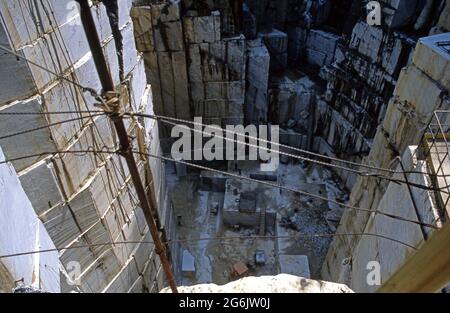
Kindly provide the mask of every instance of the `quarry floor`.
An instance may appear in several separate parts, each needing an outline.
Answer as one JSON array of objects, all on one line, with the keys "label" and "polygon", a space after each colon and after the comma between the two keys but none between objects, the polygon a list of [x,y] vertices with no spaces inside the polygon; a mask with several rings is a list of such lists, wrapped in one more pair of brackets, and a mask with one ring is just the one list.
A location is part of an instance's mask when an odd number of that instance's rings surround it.
[{"label": "quarry floor", "polygon": [[[211,204],[218,202],[222,206],[225,193],[204,191],[199,188],[199,173],[190,173],[185,177],[177,177],[174,170],[168,165],[166,176],[173,202],[175,213],[179,218],[178,232],[180,239],[205,239],[209,240],[191,241],[182,244],[182,250],[188,250],[195,259],[195,275],[183,277],[182,284],[186,286],[197,284],[211,283],[222,285],[234,280],[231,276],[232,267],[237,261],[247,264],[250,276],[276,275],[281,273],[278,255],[304,255],[308,257],[311,279],[321,279],[320,272],[331,238],[327,237],[308,237],[303,234],[331,234],[335,231],[343,210],[323,200],[265,186],[259,186],[255,191],[263,199],[262,203],[267,206],[267,210],[277,213],[276,226],[267,227],[266,236],[292,236],[302,234],[299,238],[285,239],[223,239],[223,237],[259,236],[258,228],[240,228],[225,226],[222,222],[221,211],[216,215],[210,212]],[[296,164],[285,165],[281,164],[278,170],[278,183],[293,189],[298,189],[339,201],[346,201],[348,196],[335,179],[330,171],[320,166]],[[264,250],[267,262],[262,266],[255,266],[255,250]],[[241,169],[244,175],[257,171],[258,167],[252,165]],[[294,272],[296,264],[287,264],[288,270]]]}]

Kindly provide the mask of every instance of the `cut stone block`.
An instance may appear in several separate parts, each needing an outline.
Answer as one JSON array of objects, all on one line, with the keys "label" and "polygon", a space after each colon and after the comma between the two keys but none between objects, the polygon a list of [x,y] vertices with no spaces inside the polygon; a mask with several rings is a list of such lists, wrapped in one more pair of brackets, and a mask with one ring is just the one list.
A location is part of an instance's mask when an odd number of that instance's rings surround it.
[{"label": "cut stone block", "polygon": [[311,30],[308,35],[308,38],[306,44],[306,55],[308,63],[320,66],[330,65],[333,61],[337,43],[340,37],[333,34],[318,30]]},{"label": "cut stone block", "polygon": [[154,43],[153,31],[152,16],[151,12],[153,8],[146,6],[146,7],[143,6],[139,7],[131,7],[131,16],[133,20],[134,28],[134,35],[136,39],[136,46],[138,51],[145,52],[154,51],[155,48]]},{"label": "cut stone block", "polygon": [[367,57],[374,63],[381,62],[381,66],[391,75],[394,75],[400,65],[400,56],[406,52],[407,45],[406,43],[407,39],[399,33],[395,32],[386,33],[380,28],[370,26],[366,23],[360,22],[355,25],[351,35],[350,48],[355,49],[358,53]]},{"label": "cut stone block", "polygon": [[159,3],[161,4],[156,3],[151,5],[152,15],[152,21],[154,26],[157,26],[161,22],[165,23],[166,22],[171,22],[175,21],[180,20],[180,0],[171,0],[164,3]]},{"label": "cut stone block", "polygon": [[252,193],[243,193],[240,195],[239,210],[240,212],[251,213],[257,212],[256,211],[256,198],[254,194]]},{"label": "cut stone block", "polygon": [[268,95],[267,95],[269,75],[270,65],[270,56],[269,52],[261,40],[256,40],[248,44],[248,63],[246,79],[248,86],[246,91],[245,112],[247,122],[259,123],[267,121],[268,103]]},{"label": "cut stone block", "polygon": [[129,87],[129,94],[133,111],[138,112],[140,108],[142,103],[142,99],[144,95],[147,85],[145,70],[145,65],[143,57],[139,57],[136,64],[129,77],[130,82]]},{"label": "cut stone block", "polygon": [[439,82],[444,86],[450,86],[450,64],[450,48],[448,42],[450,42],[450,34],[446,33],[428,37],[422,38],[419,41],[416,48],[413,60],[414,65],[423,71],[433,79]]},{"label": "cut stone block", "polygon": [[180,21],[170,22],[162,23],[153,29],[154,39],[155,37],[154,48],[158,51],[184,51],[184,46],[182,25]]},{"label": "cut stone block", "polygon": [[52,240],[57,247],[66,247],[70,243],[81,235],[81,232],[67,207],[63,205],[59,205],[45,214],[45,215],[40,217],[46,229]]},{"label": "cut stone block", "polygon": [[183,18],[184,29],[186,41],[191,44],[194,43],[211,43],[216,42],[221,40],[220,27],[220,14],[218,11],[214,11],[208,16],[187,16]]},{"label": "cut stone block", "polygon": [[64,200],[63,196],[60,191],[56,174],[54,173],[54,169],[51,163],[47,163],[45,160],[40,162],[27,171],[21,173],[19,178],[24,189],[35,211],[38,216],[50,209],[58,205],[61,205]]},{"label": "cut stone block", "polygon": [[257,250],[255,253],[255,264],[261,266],[266,264],[266,258],[265,251],[263,250]]},{"label": "cut stone block", "polygon": [[275,29],[270,32],[266,33],[260,33],[259,36],[261,36],[270,54],[271,59],[270,64],[270,69],[273,71],[281,71],[287,68],[288,50],[288,38],[287,34],[276,29]]},{"label": "cut stone block", "polygon": [[182,265],[182,269],[183,275],[188,277],[195,276],[196,271],[195,264],[195,259],[194,257],[189,251],[185,250],[183,252]]},{"label": "cut stone block", "polygon": [[[121,30],[123,46],[122,59],[123,57],[123,75],[126,76],[134,69],[139,62],[140,58],[138,57],[138,53],[136,53],[135,39],[134,37],[133,24],[131,23]],[[118,61],[117,52],[116,50],[115,53],[111,52],[111,58],[114,57],[114,62]],[[111,61],[108,63],[112,63],[112,59]],[[113,43],[110,44],[113,45]],[[115,42],[114,45],[115,48]]]},{"label": "cut stone block", "polygon": [[105,293],[124,293],[128,291],[128,290],[139,277],[139,273],[133,258],[130,258],[122,268],[119,272],[112,280],[109,284],[103,291]]},{"label": "cut stone block", "polygon": [[[103,290],[114,277],[118,273],[122,266],[114,253],[112,249],[108,250],[100,256],[92,263],[87,272],[83,273],[80,279],[81,285],[82,290]],[[80,257],[79,255],[74,258],[75,260]]]},{"label": "cut stone block", "polygon": [[145,266],[148,260],[150,259],[151,251],[148,247],[148,243],[146,242],[151,242],[152,240],[150,233],[150,232],[146,231],[148,232],[143,236],[143,242],[138,245],[134,253],[134,259],[139,272],[139,273],[143,273],[145,269]]},{"label": "cut stone block", "polygon": [[308,257],[304,255],[279,255],[280,273],[287,274],[307,278],[311,278]]},{"label": "cut stone block", "polygon": [[[35,94],[37,89],[30,70],[26,61],[20,59],[0,49],[0,73],[1,77],[7,77],[14,73],[16,79],[2,79],[0,82],[0,88],[2,91],[0,94],[0,107],[3,105],[18,99],[25,99]],[[8,39],[6,35],[6,31],[0,23],[0,45],[10,48]],[[17,52],[22,56],[24,52]]]},{"label": "cut stone block", "polygon": [[242,262],[238,262],[233,265],[233,270],[232,275],[235,277],[241,278],[247,274],[249,270],[247,266]]},{"label": "cut stone block", "polygon": [[[30,129],[43,127],[42,129],[25,135],[16,136],[0,140],[1,145],[7,158],[14,158],[38,154],[45,152],[49,152],[56,151],[57,148],[53,140],[49,129],[45,127],[47,123],[45,116],[37,114],[35,115],[0,115],[0,134],[6,135]],[[37,113],[42,112],[42,98],[38,96],[27,100],[15,102],[7,106],[1,108],[1,113]],[[13,164],[17,171],[20,171],[46,156],[36,156],[20,160],[14,161]]]}]

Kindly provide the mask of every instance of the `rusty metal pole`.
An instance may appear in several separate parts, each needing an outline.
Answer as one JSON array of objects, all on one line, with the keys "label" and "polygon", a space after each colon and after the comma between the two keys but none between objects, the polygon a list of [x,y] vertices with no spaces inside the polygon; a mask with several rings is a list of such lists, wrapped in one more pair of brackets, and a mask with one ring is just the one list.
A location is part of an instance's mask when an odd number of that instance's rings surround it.
[{"label": "rusty metal pole", "polygon": [[[131,149],[131,146],[123,118],[118,112],[113,112],[108,115],[113,121],[120,144],[121,154],[125,159],[142,209],[144,213],[155,247],[155,252],[159,255],[166,278],[173,293],[178,292],[175,280],[170,263],[167,256],[165,247],[161,240],[157,226],[157,222],[155,220],[141,179],[134,155]],[[102,47],[90,8],[88,0],[77,0],[80,6],[80,14],[83,26],[87,37],[94,61],[103,89],[104,96],[115,92],[115,86],[103,53]]]}]

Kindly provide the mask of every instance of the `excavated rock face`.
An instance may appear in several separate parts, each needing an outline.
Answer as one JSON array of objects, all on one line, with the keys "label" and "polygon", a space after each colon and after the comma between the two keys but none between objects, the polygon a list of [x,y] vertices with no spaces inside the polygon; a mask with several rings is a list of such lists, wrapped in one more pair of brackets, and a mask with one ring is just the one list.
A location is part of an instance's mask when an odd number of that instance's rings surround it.
[{"label": "excavated rock face", "polygon": [[[390,167],[397,156],[403,156],[405,166],[419,167],[418,172],[427,172],[427,167],[433,167],[422,156],[408,151],[413,149],[408,146],[422,144],[421,139],[435,111],[440,110],[450,111],[449,82],[450,55],[446,46],[450,38],[450,32],[419,39],[410,65],[406,68],[402,69],[393,96],[389,102],[384,119],[377,132],[369,155],[366,160],[367,164],[384,168]],[[399,267],[412,252],[411,249],[399,248],[386,243],[375,244],[373,241],[365,239],[351,241],[345,238],[334,238],[322,271],[323,278],[335,281],[345,281],[357,291],[373,291],[374,287],[369,287],[364,281],[366,273],[362,269],[368,261],[378,261],[381,265],[382,281],[386,281]],[[405,186],[371,179],[364,177],[357,180],[350,197],[350,205],[376,210],[390,211],[403,216],[412,216],[422,221],[439,222],[439,218],[429,213],[415,213]],[[419,227],[413,229],[410,225],[396,221],[387,221],[364,214],[355,214],[351,212],[344,212],[338,232],[363,232],[370,233],[376,231],[397,239],[405,238],[418,247],[425,237]],[[433,198],[427,193],[413,187],[414,200],[420,210],[426,211],[434,207],[442,214],[449,208],[440,203],[439,197]],[[341,267],[342,260],[351,257],[353,266],[347,281]],[[422,179],[422,185],[425,179],[410,176],[409,181]],[[441,122],[445,125],[446,119],[444,114]],[[443,132],[448,131],[448,127],[443,126]],[[437,204],[429,206],[427,202],[433,202]],[[398,166],[397,171],[402,170]]]},{"label": "excavated rock face", "polygon": [[[308,144],[301,147],[359,162],[369,153],[378,127],[384,118],[388,101],[392,97],[401,69],[409,64],[417,39],[432,33],[448,31],[449,0],[380,1],[382,17],[382,26],[368,26],[366,1],[362,0],[201,0],[166,1],[151,1],[153,10],[158,7],[158,14],[150,13],[153,25],[149,23],[150,29],[136,32],[138,47],[146,55],[148,75],[154,87],[155,110],[171,116],[187,118],[200,115],[216,123],[239,123],[241,118],[229,120],[220,117],[244,115],[246,123],[259,124],[269,122],[280,125],[286,131],[300,137],[306,135]],[[356,178],[340,173],[349,188]],[[311,83],[304,90],[302,81],[305,73]],[[142,20],[135,25],[147,25]],[[314,100],[309,100],[312,93]]]},{"label": "excavated rock face", "polygon": [[[441,3],[440,9],[433,5],[433,10],[426,7],[424,1],[414,1],[414,6],[409,7],[411,3],[407,1],[381,1],[383,23],[381,27],[374,27],[367,24],[364,11],[348,35],[344,32],[336,44],[334,52],[329,53],[333,59],[331,63],[315,64],[321,66],[319,74],[326,84],[326,90],[318,102],[317,123],[315,137],[321,138],[318,147],[322,152],[331,151],[341,157],[354,159],[359,162],[372,149],[372,142],[378,127],[384,118],[388,103],[393,94],[401,69],[409,64],[418,38],[427,35],[431,29],[440,29],[445,31],[445,25],[441,22],[442,16],[447,14],[443,5],[448,6],[448,1],[438,1],[433,3]],[[308,66],[312,63],[308,58],[309,40],[318,44],[318,39],[311,39],[318,32],[313,29],[302,31],[300,38],[306,38],[298,44],[301,54],[302,46],[306,46],[306,55]],[[344,177],[347,181],[348,188],[352,186],[353,178]],[[351,12],[358,12],[356,2],[354,1]],[[319,47],[326,46],[320,43]],[[319,51],[316,47],[314,52]]]},{"label": "excavated rock face", "polygon": [[[286,122],[279,112],[294,112],[285,105],[283,92],[286,88],[285,79],[274,78],[274,76],[293,76],[286,73],[293,69],[303,71],[314,81],[316,90],[323,90],[318,92],[314,112],[308,112],[312,122],[295,114],[290,119],[297,121],[295,131],[302,135],[307,135],[305,129],[314,128],[312,149],[329,154],[361,161],[371,150],[372,142],[378,127],[384,118],[388,102],[393,94],[401,69],[409,64],[412,52],[419,37],[425,36],[430,32],[448,31],[448,22],[443,22],[448,15],[448,1],[380,1],[382,12],[382,27],[369,26],[366,21],[367,11],[365,7],[368,1],[315,1],[311,0],[299,1],[277,1],[277,6],[271,1],[250,1],[246,1],[250,14],[256,21],[258,31],[269,51],[271,59],[271,69],[269,81],[269,121],[282,125]],[[355,178],[343,176],[350,188]],[[287,46],[283,44],[282,38],[286,38]],[[303,131],[297,126],[303,122]],[[307,115],[302,109],[302,117]]]},{"label": "excavated rock face", "polygon": [[327,82],[327,88],[325,100],[328,106],[326,115],[339,114],[345,122],[357,136],[353,136],[349,141],[336,139],[334,128],[324,129],[316,135],[325,138],[330,138],[327,142],[335,152],[342,155],[361,152],[367,153],[370,148],[370,141],[374,136],[379,123],[383,120],[387,103],[392,95],[401,68],[407,64],[409,56],[413,48],[414,41],[403,34],[395,32],[388,33],[379,28],[370,27],[364,22],[358,22],[355,26],[348,42],[336,44],[333,64],[323,67],[321,75]]},{"label": "excavated rock face", "polygon": [[444,33],[450,31],[450,2],[448,1],[441,1],[440,0],[439,5],[435,5],[434,8],[437,8],[438,14],[435,13],[437,12],[432,12],[429,14],[435,17],[433,18],[437,21],[433,27],[431,28],[430,35],[435,34]]},{"label": "excavated rock face", "polygon": [[[415,143],[410,133],[400,136],[403,125],[426,125],[429,114],[412,115],[415,119],[398,126],[391,124],[400,115],[393,108],[403,112],[414,111],[414,106],[391,99],[400,93],[399,78],[412,75],[413,53],[419,39],[432,34],[449,32],[450,0],[381,0],[381,26],[370,26],[367,21],[368,9],[366,0],[289,0],[197,1],[161,1],[150,10],[150,22],[145,23],[145,8],[137,8],[141,15],[135,22],[137,41],[147,60],[147,68],[154,90],[155,110],[171,116],[201,116],[217,124],[236,124],[243,120],[249,124],[273,123],[280,126],[280,143],[360,163],[368,158],[370,162],[385,167],[406,148],[405,144],[392,145],[390,141]],[[357,182],[356,175],[336,170],[348,189],[354,188],[351,203],[366,208],[376,208],[384,192],[376,180]],[[334,272],[333,280],[346,276],[337,269],[352,247],[345,239],[337,239],[333,251],[339,251],[338,256],[330,259],[323,273]],[[352,231],[360,232],[367,221],[366,216],[346,214],[343,223]],[[163,6],[160,15],[153,13],[154,7]],[[419,137],[424,129],[414,129],[414,134]],[[408,86],[408,92],[416,94],[413,87]],[[406,74],[402,71],[408,65],[410,69]],[[171,6],[178,6],[177,10],[171,11]],[[238,117],[230,120],[227,116]]]},{"label": "excavated rock face", "polygon": [[[172,116],[200,115],[222,123],[221,115],[238,115],[243,112],[247,123],[272,122],[302,135],[309,135],[310,148],[320,152],[360,161],[369,153],[377,129],[384,118],[388,101],[392,97],[401,69],[410,63],[411,55],[418,38],[431,33],[448,31],[449,0],[380,1],[382,17],[382,26],[368,26],[366,0],[291,0],[199,1],[185,0],[160,2],[154,5],[168,7],[159,14],[162,18],[145,37],[145,32],[137,33],[139,48],[141,38],[154,38],[154,42],[140,50],[146,52],[147,65],[154,88],[160,88],[161,92],[154,92],[156,110]],[[299,109],[293,108],[297,90],[309,96],[301,87],[290,87],[300,83],[305,73],[313,83],[310,87],[316,94],[316,99],[307,110],[302,103]],[[175,80],[168,70],[175,68],[183,79]],[[178,7],[178,13],[171,17],[171,7]],[[285,90],[294,89],[290,96],[287,102]],[[355,178],[345,178],[350,188]]]}]

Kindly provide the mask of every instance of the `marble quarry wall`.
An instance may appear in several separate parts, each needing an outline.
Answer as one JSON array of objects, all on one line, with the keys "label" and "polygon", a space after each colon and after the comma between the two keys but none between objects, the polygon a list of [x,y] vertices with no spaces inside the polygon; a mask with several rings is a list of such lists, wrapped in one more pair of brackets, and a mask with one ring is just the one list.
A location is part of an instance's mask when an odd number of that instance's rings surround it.
[{"label": "marble quarry wall", "polygon": [[[341,157],[359,162],[370,152],[378,125],[383,121],[389,100],[393,94],[401,69],[409,64],[418,38],[429,34],[444,33],[449,31],[448,19],[449,5],[448,1],[414,1],[413,5],[407,1],[381,1],[383,22],[382,27],[372,27],[367,24],[366,19],[365,1],[296,1],[292,0],[276,1],[250,1],[245,1],[244,10],[244,26],[251,25],[253,29],[243,31],[258,37],[262,37],[271,57],[271,61],[268,96],[269,97],[268,110],[271,122],[280,124],[286,131],[295,133],[299,136],[308,136],[307,126],[314,124],[313,144],[307,146],[314,150],[328,155]],[[295,100],[286,101],[285,90],[296,84],[300,90],[304,76],[291,74],[293,68],[304,74],[316,85],[313,89],[308,85],[307,90],[314,90],[316,98],[313,108],[305,110],[305,105],[300,105],[300,110],[292,110],[292,104]],[[355,181],[355,177],[339,172],[347,187],[351,188]],[[246,103],[246,109],[255,105]],[[307,103],[309,99],[302,99]]]},{"label": "marble quarry wall", "polygon": [[[56,247],[61,249],[59,256],[61,267],[61,291],[104,292],[157,291],[164,287],[164,276],[152,244],[150,235],[124,160],[118,154],[88,153],[63,153],[67,150],[100,150],[117,146],[118,141],[111,123],[106,116],[96,116],[76,111],[98,110],[95,99],[88,92],[37,67],[28,62],[2,51],[0,55],[0,76],[4,78],[0,83],[0,113],[70,111],[74,113],[63,115],[1,115],[0,120],[0,134],[5,135],[37,127],[39,131],[0,140],[0,144],[7,159],[31,155],[40,155],[11,162],[35,212]],[[50,1],[28,2],[7,0],[0,3],[0,43],[24,57],[101,94],[101,86],[77,9],[68,7],[69,1]],[[102,4],[93,6],[92,11],[111,73],[120,93],[120,100],[124,110],[134,112],[153,113],[152,89],[146,82],[144,57],[136,51],[132,20],[130,16],[131,0],[119,1],[119,15],[114,19]],[[169,238],[176,238],[176,231],[164,179],[164,165],[159,161],[136,157],[140,172],[147,185],[151,182],[155,185],[159,214]],[[158,129],[153,120],[126,119],[126,125],[136,148],[156,154],[161,154]],[[85,118],[51,127],[45,127],[52,123],[80,117]],[[122,39],[122,47],[112,34],[117,25]],[[140,244],[101,244],[115,241],[132,241]],[[172,259],[175,265],[177,261],[176,246],[172,246]],[[79,271],[73,275],[73,262],[79,263]]]},{"label": "marble quarry wall", "polygon": [[[180,69],[182,77],[187,77],[190,116],[198,114],[224,122],[222,118],[231,112],[243,114],[246,124],[274,123],[280,126],[280,143],[356,162],[364,162],[377,166],[388,167],[393,159],[404,154],[410,145],[417,145],[434,110],[448,106],[443,95],[448,94],[449,79],[439,70],[447,70],[448,48],[441,53],[432,52],[448,41],[450,5],[449,0],[381,0],[382,26],[369,26],[367,19],[366,0],[256,0],[234,1],[168,1],[160,6],[177,7],[177,22],[183,29],[176,32],[178,42],[182,43],[186,59]],[[352,191],[350,204],[373,209],[378,208],[389,184],[368,178],[362,179],[351,173],[336,170],[344,185]],[[346,276],[340,264],[352,255],[361,256],[364,252],[354,252],[355,246],[363,247],[358,238],[337,238],[333,242],[322,272],[324,279],[337,281]],[[368,216],[349,212],[343,215],[339,232],[362,232],[368,226]],[[147,23],[148,28],[136,33],[137,42],[157,39],[159,35],[151,35],[151,24]],[[137,0],[135,9],[143,16],[157,5]],[[147,62],[147,75],[167,76],[166,70]],[[239,61],[233,65],[220,54],[231,44],[235,45],[233,59]],[[243,2],[242,10],[236,9],[233,3]],[[141,16],[135,23],[140,25],[145,18]],[[229,75],[230,66],[238,75]],[[439,65],[424,62],[428,58]],[[176,107],[170,114],[178,115]],[[384,253],[391,248],[379,248]],[[289,158],[282,158],[282,162],[289,162]],[[445,37],[427,37],[441,34]],[[362,273],[349,273],[356,277]],[[237,95],[233,99],[225,95]],[[391,274],[395,266],[386,272]]]},{"label": "marble quarry wall", "polygon": [[[450,110],[450,100],[448,96],[450,83],[449,79],[450,53],[444,47],[450,38],[449,32],[419,39],[410,65],[402,69],[393,96],[389,102],[384,119],[376,133],[370,153],[364,161],[368,164],[388,169],[398,156],[403,156],[406,172],[408,169],[430,172],[430,162],[425,162],[411,151],[410,145],[421,145],[421,139],[436,110]],[[379,261],[382,267],[383,282],[387,280],[412,252],[391,244],[375,242],[366,238],[362,239],[357,236],[353,238],[335,238],[330,247],[322,272],[322,276],[333,281],[345,281],[357,291],[374,291],[361,280],[365,279],[361,270],[367,260]],[[412,187],[413,196],[408,197],[408,191],[399,189],[404,187],[366,177],[359,177],[355,184],[350,195],[350,204],[356,206],[373,210],[382,210],[411,217],[422,222],[435,224],[448,217],[448,208],[432,203],[432,194]],[[423,241],[427,235],[417,228],[365,214],[346,211],[343,216],[337,231],[347,233],[377,232],[398,239],[402,238],[415,246]],[[408,180],[428,186],[427,178],[411,174]],[[413,197],[419,212],[414,212],[414,205],[410,202]],[[349,260],[346,267],[342,266],[343,260]]]},{"label": "marble quarry wall", "polygon": [[[374,166],[389,167],[396,157],[403,156],[407,167],[416,168],[421,165],[408,155],[412,145],[417,145],[435,109],[448,109],[450,0],[381,0],[383,25],[376,27],[366,24],[365,0],[118,0],[118,15],[115,19],[102,3],[91,7],[103,47],[124,110],[191,120],[198,115],[206,122],[223,126],[231,124],[280,124],[280,141],[284,144]],[[116,154],[93,153],[65,154],[65,150],[103,149],[117,145],[117,137],[107,117],[75,112],[97,110],[96,100],[86,91],[2,50],[0,56],[0,77],[9,77],[0,81],[0,112],[15,114],[0,116],[0,135],[40,128],[26,135],[0,139],[0,146],[7,159],[30,155],[36,156],[15,160],[12,164],[25,194],[55,247],[67,247],[58,254],[61,270],[60,287],[62,291],[111,292],[159,291],[165,286],[164,277],[158,258],[150,243],[151,239],[124,161]],[[21,1],[5,0],[0,2],[0,43],[22,56],[72,80],[101,92],[101,86],[77,10],[69,6],[69,0]],[[361,285],[361,264],[374,257],[367,248],[376,246],[379,260],[396,248],[364,238],[336,237],[332,243],[322,270],[323,279],[344,282],[356,291],[372,291]],[[361,178],[337,169],[336,173],[351,192],[350,204],[374,210],[382,208],[400,191],[393,185],[369,177]],[[175,218],[165,182],[165,165],[158,160],[136,157],[144,181],[155,186],[159,218],[169,240],[177,237]],[[127,119],[127,126],[135,147],[159,156],[170,151],[170,127],[149,119]],[[364,214],[346,211],[337,230],[344,233],[371,232],[377,227],[389,233],[398,226]],[[401,255],[382,270],[385,279],[391,275],[410,251],[400,249]],[[173,244],[170,255],[176,276],[180,276],[180,250]],[[404,231],[415,245],[426,238],[416,226]],[[19,115],[25,112],[43,112],[47,111],[74,111],[66,115]],[[111,241],[134,241],[140,244],[91,246]],[[70,277],[73,261],[81,265],[78,277]],[[50,124],[77,117],[81,119],[46,128]],[[422,203],[429,203],[427,195],[417,194]],[[401,198],[403,207],[410,207],[410,200]],[[343,260],[350,260],[351,267],[342,267]],[[433,218],[430,210],[423,219]]]},{"label": "marble quarry wall", "polygon": [[[0,216],[2,223],[0,230],[0,254],[5,255],[19,253],[26,251],[32,251],[36,249],[54,249],[55,247],[43,224],[38,218],[29,200],[22,187],[15,171],[11,164],[0,164],[0,200]],[[0,292],[11,292],[13,288],[19,287],[14,283],[21,280],[24,285],[51,292],[60,292],[59,261],[59,256],[57,251],[53,251],[45,254],[25,255],[18,257],[5,258],[0,261]],[[6,159],[0,147],[0,162]]]},{"label": "marble quarry wall", "polygon": [[[374,237],[365,236],[356,240],[356,245],[351,255],[343,268],[348,271],[339,271],[339,278],[358,292],[376,292],[379,286],[367,284],[367,277],[368,273],[367,266],[371,262],[379,262],[381,283],[386,282],[404,263],[415,252],[412,248],[390,241]],[[387,187],[378,205],[378,210],[403,216],[413,220],[419,220],[439,227],[443,225],[438,207],[435,203],[431,192],[413,187],[409,191],[407,185],[390,183]],[[433,229],[392,219],[379,215],[375,215],[368,218],[364,232],[370,234],[377,233],[406,243],[413,247],[418,247],[428,239]],[[419,157],[419,146],[409,146],[402,157],[402,163],[406,171],[415,171],[422,172],[427,171],[427,162]],[[431,186],[429,175],[417,174],[411,174],[407,175],[409,181],[427,186]],[[397,171],[402,171],[402,165],[397,165]],[[397,178],[402,178],[403,174],[396,174]],[[328,257],[335,251],[333,246]],[[331,270],[325,266],[324,271]]]}]

